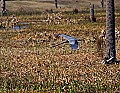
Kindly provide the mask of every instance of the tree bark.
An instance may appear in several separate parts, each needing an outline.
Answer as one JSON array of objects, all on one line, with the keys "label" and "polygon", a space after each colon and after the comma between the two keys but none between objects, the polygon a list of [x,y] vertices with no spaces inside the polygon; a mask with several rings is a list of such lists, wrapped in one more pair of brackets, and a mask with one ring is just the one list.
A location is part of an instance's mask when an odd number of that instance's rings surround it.
[{"label": "tree bark", "polygon": [[[114,7],[114,0],[106,0],[106,55],[104,59],[105,59],[104,62],[105,63],[111,63],[115,61],[116,60],[116,56],[115,41],[115,19],[114,10],[115,12]],[[109,61],[106,61],[107,60]]]},{"label": "tree bark", "polygon": [[6,12],[5,5],[5,0],[1,0],[1,15],[4,16]]}]

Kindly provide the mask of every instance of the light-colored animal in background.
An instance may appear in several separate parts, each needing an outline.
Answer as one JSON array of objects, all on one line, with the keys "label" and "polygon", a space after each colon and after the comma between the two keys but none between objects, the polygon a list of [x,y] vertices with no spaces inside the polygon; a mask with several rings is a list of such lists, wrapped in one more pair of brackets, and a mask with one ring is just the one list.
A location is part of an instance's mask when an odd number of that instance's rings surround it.
[{"label": "light-colored animal in background", "polygon": [[16,16],[13,15],[10,19],[10,23],[12,28],[16,25],[17,25],[17,24],[19,21]]},{"label": "light-colored animal in background", "polygon": [[102,29],[101,33],[100,34],[97,39],[97,47],[98,51],[102,49],[105,45],[105,41],[106,37],[105,34],[106,36],[106,31]]}]

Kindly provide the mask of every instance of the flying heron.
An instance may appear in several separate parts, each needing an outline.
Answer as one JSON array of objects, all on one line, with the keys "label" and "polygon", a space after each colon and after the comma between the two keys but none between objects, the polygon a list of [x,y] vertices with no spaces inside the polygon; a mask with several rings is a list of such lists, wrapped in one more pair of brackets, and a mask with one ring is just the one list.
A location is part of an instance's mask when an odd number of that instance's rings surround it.
[{"label": "flying heron", "polygon": [[69,42],[70,46],[72,50],[76,50],[78,47],[78,39],[64,34],[55,34],[56,37],[60,36],[64,38],[65,39],[67,39],[59,44],[57,44],[51,47],[54,47],[64,43]]}]

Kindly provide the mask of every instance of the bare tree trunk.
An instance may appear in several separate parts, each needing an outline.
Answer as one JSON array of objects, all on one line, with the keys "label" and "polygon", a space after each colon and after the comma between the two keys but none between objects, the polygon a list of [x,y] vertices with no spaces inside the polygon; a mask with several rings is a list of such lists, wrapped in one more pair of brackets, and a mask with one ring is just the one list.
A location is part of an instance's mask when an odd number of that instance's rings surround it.
[{"label": "bare tree trunk", "polygon": [[57,0],[55,0],[55,7],[58,8],[57,4]]},{"label": "bare tree trunk", "polygon": [[5,0],[1,0],[1,15],[4,16],[6,12],[5,5]]},{"label": "bare tree trunk", "polygon": [[115,12],[114,7],[114,0],[106,0],[106,55],[103,61],[103,63],[111,63],[115,61],[116,60],[116,56],[115,41],[115,19],[114,10]]},{"label": "bare tree trunk", "polygon": [[104,0],[101,0],[101,6],[103,9],[104,5]]},{"label": "bare tree trunk", "polygon": [[91,4],[90,2],[90,21],[92,22],[96,22],[96,18],[94,16],[94,4]]}]

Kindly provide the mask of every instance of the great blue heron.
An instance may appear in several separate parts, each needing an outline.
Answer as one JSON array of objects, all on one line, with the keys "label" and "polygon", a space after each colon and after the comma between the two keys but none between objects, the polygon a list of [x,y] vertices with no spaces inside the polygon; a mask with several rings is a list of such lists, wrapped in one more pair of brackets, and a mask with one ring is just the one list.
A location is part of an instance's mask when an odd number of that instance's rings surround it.
[{"label": "great blue heron", "polygon": [[55,34],[56,38],[58,36],[64,37],[62,38],[67,39],[59,44],[54,45],[53,47],[57,46],[64,43],[69,42],[70,46],[72,50],[76,50],[78,47],[78,39],[64,34]]}]

